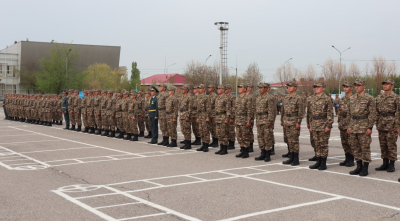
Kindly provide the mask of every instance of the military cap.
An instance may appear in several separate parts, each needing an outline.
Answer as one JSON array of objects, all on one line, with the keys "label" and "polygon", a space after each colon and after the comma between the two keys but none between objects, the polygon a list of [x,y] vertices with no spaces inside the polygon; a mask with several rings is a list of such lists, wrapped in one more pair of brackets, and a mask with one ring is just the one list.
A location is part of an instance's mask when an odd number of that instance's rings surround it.
[{"label": "military cap", "polygon": [[393,85],[395,84],[394,80],[390,79],[384,79],[386,80],[382,81],[382,84],[386,84],[385,83]]},{"label": "military cap", "polygon": [[218,85],[218,87],[216,88],[221,89],[225,89],[225,86],[223,85]]},{"label": "military cap", "polygon": [[59,94],[58,97],[62,97],[62,94]]},{"label": "military cap", "polygon": [[350,81],[346,81],[341,85],[344,87],[353,87],[353,83],[349,82]]},{"label": "military cap", "polygon": [[150,94],[151,92],[152,91],[148,90],[144,93],[146,94]]},{"label": "military cap", "polygon": [[313,86],[314,87],[326,87],[326,83],[321,81],[318,81],[314,83]]},{"label": "military cap", "polygon": [[264,88],[264,84],[265,83],[261,82],[256,86],[259,88],[261,87]]},{"label": "military cap", "polygon": [[123,93],[123,95],[129,95],[129,92],[125,90]]},{"label": "military cap", "polygon": [[292,80],[293,81],[289,81],[287,84],[287,86],[293,86],[298,87],[298,83],[296,81]]},{"label": "military cap", "polygon": [[215,85],[211,83],[212,84],[209,84],[207,88],[215,88]]},{"label": "military cap", "polygon": [[79,93],[79,90],[75,90],[74,93]]},{"label": "military cap", "polygon": [[62,94],[66,93],[68,92],[64,90],[62,93],[64,93]]},{"label": "military cap", "polygon": [[121,92],[123,95],[126,91],[126,89],[123,89]]},{"label": "military cap", "polygon": [[168,89],[168,91],[175,91],[176,89],[176,87],[172,86],[171,85]]},{"label": "military cap", "polygon": [[248,88],[252,88],[254,86],[249,83],[246,83],[246,87]]},{"label": "military cap", "polygon": [[366,81],[365,81],[361,79],[356,79],[354,83],[354,85],[360,85],[361,86],[366,85]]},{"label": "military cap", "polygon": [[130,95],[132,95],[136,96],[137,94],[135,90],[131,90],[130,93]]},{"label": "military cap", "polygon": [[188,84],[187,86],[186,84],[182,86],[181,89],[182,90],[189,90]]},{"label": "military cap", "polygon": [[238,88],[241,87],[246,87],[246,84],[244,83],[242,83],[237,86]]},{"label": "military cap", "polygon": [[94,92],[92,90],[88,90],[87,92],[88,94],[92,94]]},{"label": "military cap", "polygon": [[114,93],[120,93],[120,91],[119,90],[115,90]]},{"label": "military cap", "polygon": [[189,90],[193,90],[194,88],[195,87],[191,84],[189,84],[187,85]]},{"label": "military cap", "polygon": [[72,92],[74,91],[74,89],[70,89],[67,91]]},{"label": "military cap", "polygon": [[107,93],[109,94],[113,94],[113,91],[112,90],[108,90]]},{"label": "military cap", "polygon": [[95,90],[95,92],[97,92],[101,93],[103,91],[99,89]]},{"label": "military cap", "polygon": [[152,86],[150,90],[152,91],[156,91],[158,94],[159,90],[154,86]]},{"label": "military cap", "polygon": [[138,94],[143,95],[143,93],[144,92],[141,91],[137,92]]},{"label": "military cap", "polygon": [[118,97],[122,97],[122,93],[118,93],[117,96]]},{"label": "military cap", "polygon": [[102,90],[101,93],[107,93],[109,91],[105,90]]},{"label": "military cap", "polygon": [[205,85],[203,84],[199,84],[197,88],[200,89],[204,89],[205,87]]},{"label": "military cap", "polygon": [[158,86],[167,88],[167,85],[164,83],[162,83]]},{"label": "military cap", "polygon": [[231,85],[230,84],[226,84],[225,87],[225,89],[232,89]]},{"label": "military cap", "polygon": [[264,83],[264,87],[266,88],[270,88],[270,86],[271,88],[270,83]]}]

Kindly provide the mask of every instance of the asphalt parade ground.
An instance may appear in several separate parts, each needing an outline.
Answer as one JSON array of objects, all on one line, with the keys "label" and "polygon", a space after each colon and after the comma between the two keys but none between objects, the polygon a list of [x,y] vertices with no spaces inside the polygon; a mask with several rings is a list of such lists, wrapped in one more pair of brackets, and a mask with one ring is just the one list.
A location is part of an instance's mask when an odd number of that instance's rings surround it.
[{"label": "asphalt parade ground", "polygon": [[[256,140],[254,147],[254,153],[250,153],[250,158],[244,159],[234,158],[239,151],[237,141],[235,150],[229,150],[229,154],[221,156],[213,153],[220,148],[212,148],[206,153],[194,151],[200,146],[192,146],[192,151],[147,144],[149,139],[139,138],[139,142],[135,142],[64,130],[62,126],[54,125],[50,127],[4,120],[0,120],[0,220],[172,220],[382,220],[400,220],[400,184],[397,180],[400,176],[400,164],[394,173],[380,172],[373,169],[381,164],[378,136],[375,129],[372,135],[371,149],[373,158],[367,177],[350,176],[348,172],[356,167],[342,167],[337,164],[345,159],[335,118],[334,126],[329,143],[328,169],[324,171],[311,170],[307,167],[315,162],[307,161],[314,153],[310,144],[308,131],[304,123],[301,130],[300,145],[300,166],[283,165],[281,155],[287,152],[281,126],[275,127],[276,151],[271,162],[255,161],[254,158],[260,154]],[[178,132],[178,141],[183,139],[182,133]],[[4,114],[0,113],[0,118],[4,119]]]}]

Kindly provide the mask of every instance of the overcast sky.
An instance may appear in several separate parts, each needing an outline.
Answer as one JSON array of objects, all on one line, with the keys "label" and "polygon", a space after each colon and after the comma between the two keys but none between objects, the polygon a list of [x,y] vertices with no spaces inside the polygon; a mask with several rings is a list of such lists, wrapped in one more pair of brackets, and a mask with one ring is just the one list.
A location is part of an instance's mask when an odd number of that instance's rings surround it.
[{"label": "overcast sky", "polygon": [[[228,67],[235,67],[237,58],[238,73],[242,73],[251,62],[257,62],[266,82],[274,82],[273,75],[278,67],[291,57],[293,65],[303,71],[310,64],[321,64],[330,58],[339,60],[339,53],[331,47],[333,45],[341,50],[352,47],[341,56],[345,63],[351,63],[347,60],[370,60],[375,56],[382,56],[388,59],[400,60],[400,0],[361,0],[357,1],[345,0],[289,0],[270,1],[264,0],[226,0],[148,0],[112,1],[86,0],[74,1],[15,0],[2,2],[0,49],[12,44],[15,40],[19,41],[27,38],[31,41],[49,42],[53,39],[57,42],[68,43],[121,46],[120,66],[127,66],[130,71],[131,61],[136,61],[142,73],[142,78],[157,74],[164,73],[165,57],[167,66],[174,63],[169,69],[168,73],[183,73],[186,63],[192,60],[202,62],[211,54],[207,64],[211,64],[219,59],[219,32],[213,22],[222,21],[229,22],[228,45]],[[366,64],[361,61],[357,61],[362,70]],[[318,72],[322,69],[316,66]]]}]

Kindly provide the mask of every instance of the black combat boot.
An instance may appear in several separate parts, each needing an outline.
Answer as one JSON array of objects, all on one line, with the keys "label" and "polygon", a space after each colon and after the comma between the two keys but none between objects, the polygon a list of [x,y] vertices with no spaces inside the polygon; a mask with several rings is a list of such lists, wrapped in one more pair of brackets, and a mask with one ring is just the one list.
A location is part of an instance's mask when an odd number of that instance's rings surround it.
[{"label": "black combat boot", "polygon": [[84,130],[83,129],[82,133],[88,133],[89,131],[89,127],[86,126]]},{"label": "black combat boot", "polygon": [[282,157],[290,157],[290,151],[289,146],[287,146],[288,152],[287,154],[283,154]]},{"label": "black combat boot", "polygon": [[[184,145],[179,148],[181,149],[185,149],[187,145],[187,140],[185,140],[183,141]],[[189,142],[190,144],[190,141]]]},{"label": "black combat boot", "polygon": [[116,129],[115,133],[120,133],[120,131],[118,127],[117,130]]},{"label": "black combat boot", "polygon": [[97,135],[101,135],[102,133],[102,129],[98,129],[95,134]]},{"label": "black combat boot", "polygon": [[266,151],[264,162],[265,161],[266,162],[270,162],[271,160],[270,155],[271,157],[271,150],[270,150]]},{"label": "black combat boot", "polygon": [[89,127],[88,133],[91,134],[95,133],[94,132],[94,127]]},{"label": "black combat boot", "polygon": [[190,140],[186,140],[186,144],[184,149],[186,150],[191,149],[191,144]]},{"label": "black combat boot", "polygon": [[202,137],[196,137],[195,141],[192,143],[190,144],[193,145],[202,145],[201,138]]},{"label": "black combat boot", "polygon": [[144,137],[144,131],[140,131],[139,137]]},{"label": "black combat boot", "polygon": [[179,144],[184,144],[185,142],[185,140],[183,140],[179,142],[181,143]]},{"label": "black combat boot", "polygon": [[315,155],[311,158],[307,160],[309,161],[316,161],[317,159],[316,152]]},{"label": "black combat boot", "polygon": [[47,126],[52,126],[52,123],[50,121]]},{"label": "black combat boot", "polygon": [[43,121],[39,121],[39,125],[43,125]]},{"label": "black combat boot", "polygon": [[124,138],[122,139],[126,140],[130,140],[132,136],[131,133],[127,133],[127,136]]},{"label": "black combat boot", "polygon": [[228,154],[227,147],[227,145],[222,145],[222,151],[218,154],[220,155],[224,155]]},{"label": "black combat boot", "polygon": [[316,157],[316,163],[312,165],[309,166],[310,169],[318,169],[319,168],[321,164],[321,159],[323,158],[319,157]]},{"label": "black combat boot", "polygon": [[378,171],[383,171],[388,169],[389,165],[389,159],[385,158],[383,159],[383,163],[380,167],[376,168],[374,169]]},{"label": "black combat boot", "polygon": [[368,171],[369,163],[365,162],[364,161],[363,166],[361,172],[360,171],[359,176],[367,176],[368,175]]},{"label": "black combat boot", "polygon": [[327,158],[321,157],[321,163],[319,167],[318,166],[318,170],[326,170],[327,169],[326,162]]},{"label": "black combat boot", "polygon": [[351,154],[349,154],[347,164],[346,162],[346,167],[351,167],[355,165],[354,162],[354,156]]},{"label": "black combat boot", "polygon": [[156,145],[164,145],[166,138],[167,137],[163,136],[163,140]]},{"label": "black combat boot", "polygon": [[219,154],[222,150],[222,146],[224,145],[220,144],[220,149],[219,150],[215,152],[215,154]]},{"label": "black combat boot", "polygon": [[294,157],[294,153],[289,152],[289,159],[285,161],[281,162],[284,164],[291,164],[293,161]]},{"label": "black combat boot", "polygon": [[339,163],[340,166],[346,166],[347,163],[349,159],[349,154],[346,153],[345,156],[345,160]]},{"label": "black combat boot", "polygon": [[71,129],[69,129],[75,131],[75,125],[72,125]]},{"label": "black combat boot", "polygon": [[229,150],[234,149],[235,149],[235,145],[234,147],[235,141],[229,141],[227,148],[227,149],[231,149]]},{"label": "black combat boot", "polygon": [[131,141],[138,141],[138,134],[133,134],[132,139],[131,137]]},{"label": "black combat boot", "polygon": [[195,150],[198,151],[203,151],[205,147],[205,143],[203,142],[201,147]]},{"label": "black combat boot", "polygon": [[152,138],[152,133],[150,132],[148,132],[148,135],[143,138]]},{"label": "black combat boot", "polygon": [[166,139],[163,145],[164,146],[168,146],[169,144],[169,137],[166,137]]},{"label": "black combat boot", "polygon": [[395,161],[390,160],[389,165],[387,171],[388,172],[394,172],[395,170],[395,165],[394,167]]},{"label": "black combat boot", "polygon": [[66,130],[69,130],[69,125],[65,125],[67,126],[64,128],[62,129]]},{"label": "black combat boot", "polygon": [[253,147],[253,142],[251,142],[250,145],[248,152],[254,152]]},{"label": "black combat boot", "polygon": [[166,147],[174,148],[172,147],[177,147],[177,144],[176,139],[171,139],[171,143]]},{"label": "black combat boot", "polygon": [[219,146],[218,142],[218,138],[213,138],[213,141],[211,145],[213,147],[218,147]]},{"label": "black combat boot", "polygon": [[271,156],[276,154],[275,153],[274,145],[272,145],[272,150],[271,148],[270,154]]},{"label": "black combat boot", "polygon": [[355,170],[349,172],[350,175],[358,175],[361,171],[363,167],[362,161],[360,160],[358,161],[357,162],[357,166]]},{"label": "black combat boot", "polygon": [[266,155],[266,151],[267,150],[263,149],[262,148],[260,156],[256,157],[255,156],[255,161],[260,161],[265,159]]},{"label": "black combat boot", "polygon": [[104,133],[99,135],[103,136],[107,136],[108,134],[108,130],[104,130]]},{"label": "black combat boot", "polygon": [[293,156],[293,161],[291,162],[291,166],[295,166],[299,165],[299,153],[291,153],[295,156]]},{"label": "black combat boot", "polygon": [[235,157],[240,158],[242,157],[244,150],[242,150],[246,148],[240,147],[240,153],[235,156]]},{"label": "black combat boot", "polygon": [[40,121],[36,121],[35,124],[40,124]]},{"label": "black combat boot", "polygon": [[204,143],[204,147],[203,152],[208,152],[209,150],[209,144],[208,143]]},{"label": "black combat boot", "polygon": [[243,149],[241,158],[245,159],[243,158],[248,158],[249,156],[249,149],[251,148],[243,148]]},{"label": "black combat boot", "polygon": [[119,131],[121,132],[119,134],[116,138],[120,139],[124,138],[124,132]]},{"label": "black combat boot", "polygon": [[74,131],[80,132],[81,130],[81,125],[78,125],[78,128]]},{"label": "black combat boot", "polygon": [[109,135],[106,137],[111,137],[111,138],[115,137],[115,131],[111,131]]}]

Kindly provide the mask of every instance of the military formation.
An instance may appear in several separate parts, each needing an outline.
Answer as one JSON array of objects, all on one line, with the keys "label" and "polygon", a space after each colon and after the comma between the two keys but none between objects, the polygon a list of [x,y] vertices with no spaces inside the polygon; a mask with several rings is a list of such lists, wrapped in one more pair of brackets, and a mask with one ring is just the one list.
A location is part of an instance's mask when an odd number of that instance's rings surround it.
[{"label": "military formation", "polygon": [[[283,97],[270,94],[270,84],[260,82],[257,86],[259,94],[255,95],[250,84],[238,84],[238,97],[231,95],[232,85],[188,85],[181,86],[182,95],[175,96],[176,87],[160,83],[159,88],[153,87],[145,93],[136,91],[84,90],[82,99],[77,90],[64,91],[62,95],[19,95],[11,94],[7,95],[4,104],[7,119],[49,126],[62,124],[62,114],[66,123],[65,129],[134,141],[138,141],[138,137],[143,137],[146,129],[148,133],[147,138],[151,138],[150,144],[155,144],[171,147],[177,147],[177,127],[179,122],[184,139],[179,149],[192,149],[192,145],[201,145],[196,151],[208,152],[210,147],[220,147],[214,154],[227,155],[229,150],[235,149],[235,139],[240,147],[240,153],[235,156],[239,158],[248,158],[253,149],[253,145],[256,136],[261,154],[254,160],[269,162],[275,153],[275,143],[274,132],[276,117],[280,113],[280,123],[283,128],[284,138],[288,152],[281,157],[289,158],[281,163],[295,166],[299,165],[300,144],[299,139],[302,122],[305,116],[310,135],[310,141],[315,153],[308,161],[316,161],[309,169],[326,170],[329,151],[329,140],[334,120],[334,114],[338,115],[338,127],[345,156],[345,160],[338,165],[352,167],[356,165],[355,169],[349,172],[352,175],[367,176],[371,155],[370,147],[372,130],[375,124],[379,134],[379,140],[383,164],[375,170],[380,171],[394,172],[397,159],[397,138],[400,134],[400,97],[393,92],[394,82],[391,78],[383,81],[383,92],[375,99],[365,91],[366,82],[358,78],[354,83],[345,81],[342,86],[346,96],[333,99],[325,93],[326,83],[318,81],[313,84],[313,95],[297,94],[298,85],[296,81],[288,81],[286,87],[287,95]],[[160,127],[162,140],[158,143],[158,127]],[[254,125],[258,129],[255,137]],[[195,139],[192,143],[192,132]]]}]

